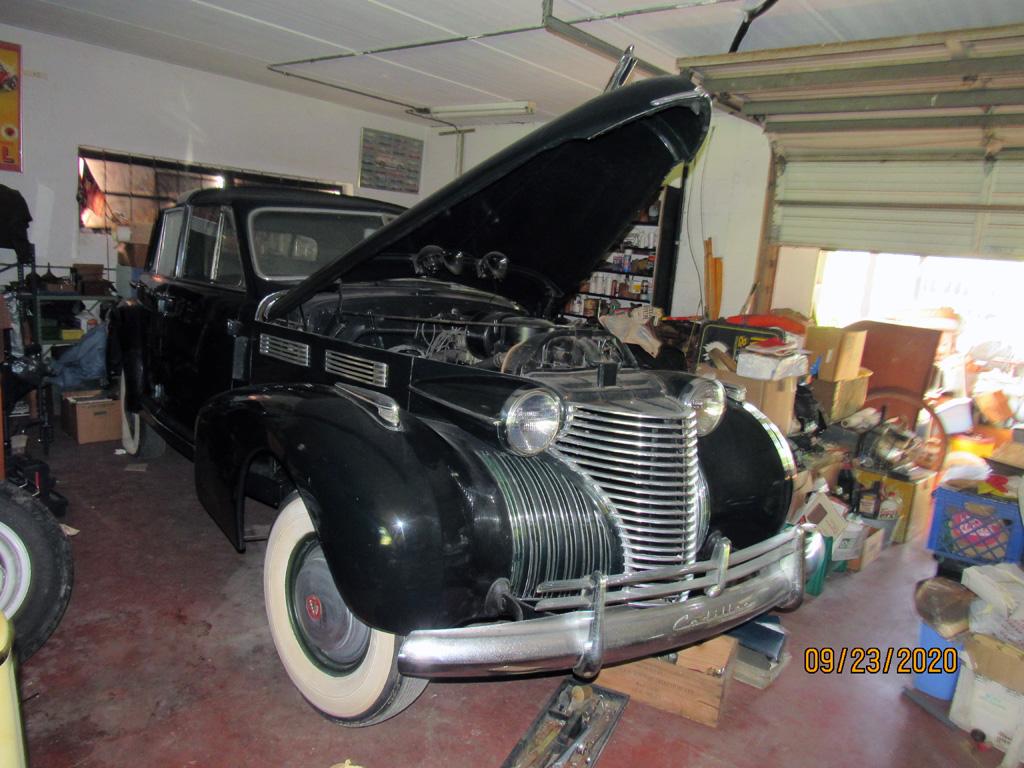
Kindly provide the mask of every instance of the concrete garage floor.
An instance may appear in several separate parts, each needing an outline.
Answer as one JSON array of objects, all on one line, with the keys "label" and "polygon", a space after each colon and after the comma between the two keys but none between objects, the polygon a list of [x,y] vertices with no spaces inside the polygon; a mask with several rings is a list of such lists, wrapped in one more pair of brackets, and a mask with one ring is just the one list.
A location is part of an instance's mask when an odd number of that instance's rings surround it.
[{"label": "concrete garage floor", "polygon": [[[402,716],[370,729],[350,730],[323,719],[300,698],[277,661],[265,620],[261,588],[263,544],[252,545],[247,555],[238,555],[195,500],[191,464],[172,452],[139,472],[127,471],[134,461],[114,455],[114,443],[78,447],[61,435],[52,450],[52,465],[72,506],[66,522],[82,531],[73,539],[76,579],[70,608],[52,640],[22,667],[22,697],[32,765],[37,768],[83,766],[330,766],[349,760],[367,768],[403,766],[499,766],[558,684],[560,676],[501,682],[435,684]],[[824,594],[783,620],[792,633],[793,662],[773,686],[762,692],[733,682],[722,724],[716,730],[631,702],[600,761],[600,766],[685,766],[715,768],[754,766],[995,766],[1002,754],[976,752],[963,732],[948,730],[899,695],[908,678],[895,675],[807,675],[801,665],[806,646],[899,646],[912,644],[917,634],[911,599],[914,582],[935,572],[932,561],[918,545],[890,548],[865,573],[832,577]]]}]

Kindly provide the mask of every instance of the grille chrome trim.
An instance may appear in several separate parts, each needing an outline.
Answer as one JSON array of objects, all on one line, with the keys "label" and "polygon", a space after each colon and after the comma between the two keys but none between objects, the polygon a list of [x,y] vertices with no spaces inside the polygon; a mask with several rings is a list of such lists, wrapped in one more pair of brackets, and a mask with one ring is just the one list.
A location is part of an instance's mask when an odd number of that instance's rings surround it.
[{"label": "grille chrome trim", "polygon": [[622,566],[623,554],[615,533],[614,515],[596,487],[587,478],[559,470],[561,462],[549,456],[522,457],[506,452],[488,452],[479,455],[497,482],[508,511],[512,537],[512,568],[510,583],[514,594],[523,597],[531,596],[540,583],[554,579],[578,577],[598,571],[606,573]]},{"label": "grille chrome trim", "polygon": [[695,562],[706,515],[706,485],[700,472],[697,454],[696,413],[684,406],[650,412],[634,410],[635,406],[628,404],[578,402],[571,404],[572,417],[566,432],[556,440],[554,449],[595,482],[613,506],[624,546],[626,573],[646,572],[674,566],[683,567]]},{"label": "grille chrome trim", "polygon": [[259,352],[264,355],[303,367],[310,367],[310,348],[308,344],[262,333],[259,338]]},{"label": "grille chrome trim", "polygon": [[388,378],[388,365],[385,363],[331,350],[325,352],[324,368],[326,372],[372,386],[383,388],[387,386]]}]

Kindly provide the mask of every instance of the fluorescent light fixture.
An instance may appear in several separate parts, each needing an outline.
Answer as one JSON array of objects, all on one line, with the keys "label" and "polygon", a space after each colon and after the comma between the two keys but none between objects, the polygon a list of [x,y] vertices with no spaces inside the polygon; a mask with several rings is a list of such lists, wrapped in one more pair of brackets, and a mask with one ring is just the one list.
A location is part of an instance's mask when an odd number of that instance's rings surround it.
[{"label": "fluorescent light fixture", "polygon": [[531,101],[519,101],[517,102],[505,102],[487,103],[453,106],[430,107],[423,110],[423,114],[444,119],[502,117],[523,116],[536,113],[536,104]]}]

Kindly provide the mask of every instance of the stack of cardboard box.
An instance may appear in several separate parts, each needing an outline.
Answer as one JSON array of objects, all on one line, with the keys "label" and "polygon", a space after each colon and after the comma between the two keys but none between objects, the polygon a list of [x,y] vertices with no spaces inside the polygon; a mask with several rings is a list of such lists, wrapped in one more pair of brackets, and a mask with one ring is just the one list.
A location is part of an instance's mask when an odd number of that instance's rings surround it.
[{"label": "stack of cardboard box", "polygon": [[861,363],[867,331],[850,331],[840,328],[813,326],[807,329],[805,346],[812,354],[812,372],[816,358],[818,366],[816,379],[812,385],[812,389],[829,422],[836,422],[848,417],[860,410],[866,399],[871,371],[861,367]]}]

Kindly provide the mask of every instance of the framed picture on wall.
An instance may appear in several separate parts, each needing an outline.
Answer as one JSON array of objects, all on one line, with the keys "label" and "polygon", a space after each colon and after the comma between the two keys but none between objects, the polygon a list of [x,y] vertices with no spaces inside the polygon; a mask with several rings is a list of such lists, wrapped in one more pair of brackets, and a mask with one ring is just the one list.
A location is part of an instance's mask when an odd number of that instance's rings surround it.
[{"label": "framed picture on wall", "polygon": [[373,129],[363,128],[361,135],[361,144],[359,186],[365,188],[416,194],[419,190],[423,153],[423,140]]},{"label": "framed picture on wall", "polygon": [[21,46],[16,44],[0,42],[0,169],[18,172],[22,170],[21,91],[22,85],[21,54]]}]

